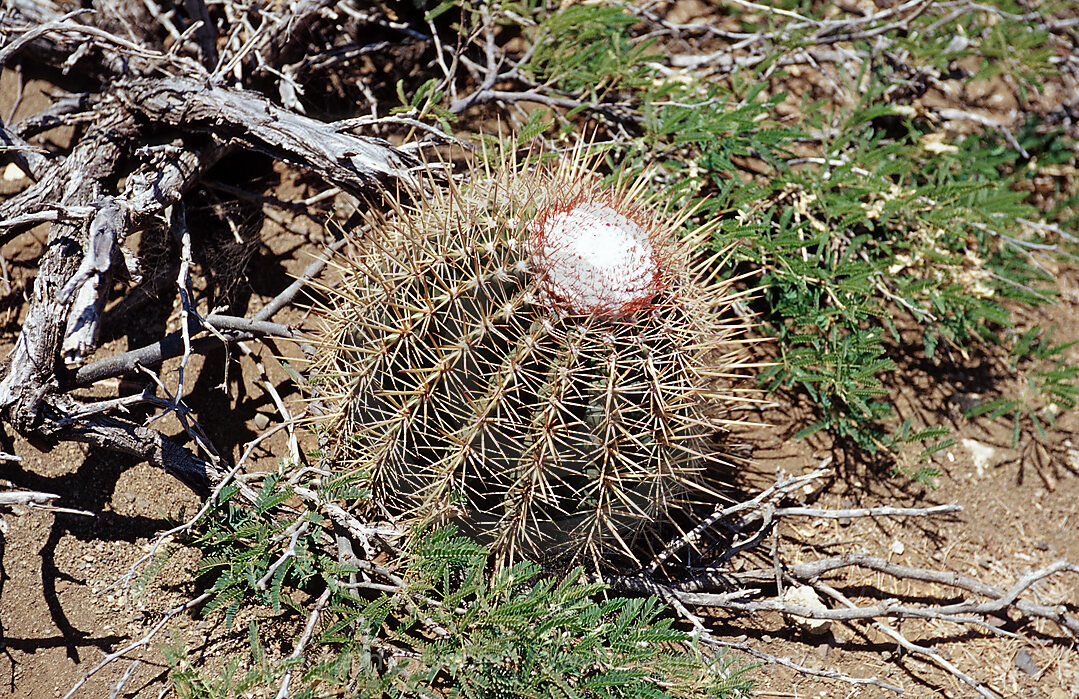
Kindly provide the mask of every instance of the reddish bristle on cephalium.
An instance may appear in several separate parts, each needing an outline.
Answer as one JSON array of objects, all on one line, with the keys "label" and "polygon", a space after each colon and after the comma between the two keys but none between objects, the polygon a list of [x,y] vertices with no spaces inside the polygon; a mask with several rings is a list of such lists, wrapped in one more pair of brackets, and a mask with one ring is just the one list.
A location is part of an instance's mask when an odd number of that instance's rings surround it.
[{"label": "reddish bristle on cephalium", "polygon": [[579,194],[567,200],[554,200],[544,207],[526,227],[529,258],[540,289],[553,305],[560,306],[570,313],[611,318],[626,316],[647,306],[666,285],[663,246],[667,242],[656,235],[657,229],[650,213],[605,192],[598,191]]},{"label": "reddish bristle on cephalium", "polygon": [[595,569],[628,567],[677,530],[695,508],[711,511],[720,497],[717,486],[736,468],[722,448],[734,411],[751,400],[752,390],[739,388],[749,366],[744,352],[745,320],[731,309],[743,294],[715,276],[715,259],[701,258],[714,229],[708,225],[680,238],[690,210],[674,215],[644,194],[647,180],[622,178],[606,186],[580,150],[552,164],[517,163],[511,149],[445,190],[433,183],[423,199],[393,203],[391,215],[370,217],[370,229],[337,259],[338,282],[322,288],[331,301],[322,313],[320,401],[333,408],[325,422],[332,470],[355,470],[369,489],[376,514],[404,521],[454,522],[490,547],[503,565],[527,558],[558,566],[581,563]]}]

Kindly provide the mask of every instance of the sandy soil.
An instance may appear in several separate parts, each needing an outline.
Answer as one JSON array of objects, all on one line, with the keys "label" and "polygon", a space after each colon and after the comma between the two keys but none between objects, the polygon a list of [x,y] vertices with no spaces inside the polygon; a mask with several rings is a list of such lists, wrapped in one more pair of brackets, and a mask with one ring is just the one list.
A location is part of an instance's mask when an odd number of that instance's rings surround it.
[{"label": "sandy soil", "polygon": [[[902,411],[926,423],[951,426],[958,444],[933,458],[941,473],[928,487],[818,437],[796,441],[789,438],[801,425],[796,407],[763,415],[775,427],[753,436],[756,464],[746,483],[769,484],[778,472],[805,473],[830,458],[836,472],[825,488],[808,499],[820,506],[921,506],[955,502],[965,509],[956,517],[927,520],[804,521],[785,525],[780,534],[792,561],[861,550],[905,564],[959,572],[1005,588],[1025,571],[1062,558],[1079,561],[1079,476],[1079,454],[1067,438],[1078,426],[1074,415],[1066,415],[1040,447],[1031,442],[1013,450],[1007,424],[964,420],[957,409],[972,390],[971,378],[1000,375],[1000,367],[942,363],[911,356],[902,371]],[[119,456],[69,444],[49,449],[7,436],[2,449],[22,459],[0,463],[0,485],[57,493],[60,506],[85,511],[77,515],[16,507],[5,514],[0,549],[0,695],[31,698],[60,697],[107,654],[140,637],[170,608],[188,599],[198,554],[182,546],[151,584],[127,592],[116,583],[147,550],[156,533],[191,515],[200,502],[173,477]],[[999,629],[1023,632],[1026,641],[935,622],[907,621],[897,625],[910,640],[943,652],[958,668],[989,684],[1000,696],[1079,697],[1079,660],[1074,642],[1050,625],[1002,616]],[[942,670],[898,651],[896,645],[869,623],[836,624],[824,635],[810,636],[776,614],[737,618],[718,616],[710,620],[719,634],[811,667],[827,668],[857,677],[874,676],[907,688],[907,696],[970,696],[972,692]],[[234,276],[218,280],[218,293],[241,312],[265,303],[299,271],[323,235],[316,221],[281,218],[254,207],[236,249],[218,251],[238,260]],[[250,357],[221,351],[195,360],[188,375],[201,377],[185,387],[212,440],[236,452],[267,423],[280,419]],[[199,655],[225,658],[245,648],[246,618],[227,630],[215,619],[183,614],[149,644],[94,677],[78,696],[104,698],[127,671],[132,673],[120,697],[157,697],[168,676],[160,645],[182,643]],[[37,228],[0,248],[6,266],[0,297],[0,351],[6,352],[18,334],[23,297],[29,292],[45,232]],[[891,697],[885,690],[795,674],[782,667],[767,665],[751,671],[764,697]],[[140,309],[139,327],[108,339],[99,356],[133,347],[177,326],[172,302],[149,296]],[[936,586],[854,572],[841,582],[849,595],[880,593],[908,600],[954,599]],[[1026,321],[1065,328],[1079,338],[1079,286],[1075,270],[1060,270],[1061,301]],[[1079,606],[1079,576],[1039,583],[1033,594],[1043,603]],[[280,198],[308,196],[305,184],[287,172],[255,163]],[[253,345],[279,392],[295,393],[269,349]],[[285,445],[282,436],[266,443],[253,462],[254,469],[273,468]],[[133,389],[126,381],[95,387],[96,395],[113,396]],[[19,114],[42,108],[44,97],[29,90]],[[293,619],[282,619],[280,653],[287,652]],[[280,322],[299,323],[302,313],[293,310],[277,317]],[[10,98],[11,76],[4,76],[0,105]],[[23,185],[16,180],[4,180],[0,196]],[[183,435],[179,424],[165,422],[169,434]],[[139,245],[168,245],[148,238]],[[214,215],[207,194],[205,216]]]},{"label": "sandy soil", "polygon": [[[859,549],[906,565],[932,567],[966,574],[1005,588],[1023,572],[1062,558],[1079,561],[1079,538],[1075,537],[1079,483],[1074,470],[1078,455],[1065,438],[1076,429],[1075,416],[1065,415],[1048,444],[1055,458],[1042,464],[1031,449],[1011,449],[1009,426],[960,418],[954,403],[963,395],[962,368],[921,362],[909,366],[902,409],[953,427],[958,444],[933,459],[942,474],[928,487],[881,470],[870,459],[846,453],[821,437],[796,441],[788,438],[799,426],[797,412],[772,410],[763,416],[776,427],[752,436],[757,464],[745,482],[766,485],[778,472],[803,473],[831,457],[836,474],[825,489],[809,498],[819,506],[920,506],[958,502],[965,510],[957,517],[929,520],[796,521],[780,530],[789,559],[795,562]],[[0,587],[0,694],[29,698],[61,696],[104,656],[145,633],[167,609],[184,601],[193,591],[188,581],[197,564],[198,553],[182,547],[149,587],[126,592],[115,584],[148,548],[155,534],[196,511],[199,500],[174,478],[143,464],[68,443],[45,452],[16,438],[5,449],[23,460],[0,465],[0,477],[17,487],[59,493],[61,506],[87,511],[82,515],[16,508],[5,516]],[[933,622],[907,621],[898,626],[909,639],[944,652],[957,667],[992,686],[1002,696],[1079,697],[1079,669],[1074,644],[1049,624],[1001,617],[1000,627],[1035,640],[1021,641]],[[837,624],[822,636],[806,634],[776,614],[740,618],[718,616],[712,620],[718,633],[811,667],[832,669],[854,676],[873,676],[907,688],[909,696],[969,696],[969,690],[934,666],[908,656],[870,623]],[[278,419],[251,361],[219,352],[204,359],[215,381],[203,377],[192,408],[215,417],[205,425],[216,442],[239,448],[268,419]],[[166,675],[160,644],[182,642],[199,653],[224,657],[245,647],[246,619],[226,631],[219,620],[184,615],[132,658],[141,660],[134,668],[124,659],[93,678],[78,696],[105,696],[128,668],[134,671],[121,696],[156,696]],[[762,696],[797,697],[887,696],[886,691],[795,674],[777,665],[754,669]],[[247,286],[259,286],[261,276],[280,280],[293,264],[284,261],[310,238],[267,221],[266,244],[250,259]],[[849,595],[861,594],[864,585],[902,599],[952,599],[935,586],[853,572],[842,582]],[[1043,602],[1079,605],[1079,581],[1073,576],[1038,585],[1035,596]],[[1079,310],[1075,295],[1032,321],[1066,327]],[[285,444],[271,441],[254,462],[255,469],[272,468]],[[263,355],[279,390],[288,394],[292,388],[268,351],[252,348]],[[27,233],[22,251],[13,243],[2,250],[9,260],[28,257],[38,238]],[[3,329],[2,339],[9,347],[19,325],[14,318]],[[212,386],[229,366],[228,393]],[[21,293],[30,276],[12,277],[13,293]],[[247,302],[255,308],[269,297],[252,291]],[[287,652],[287,628],[295,621],[283,620],[281,653]],[[125,390],[117,383],[96,390],[103,394]],[[114,340],[102,353],[122,349],[125,341]],[[1070,272],[1061,283],[1075,283]]]}]

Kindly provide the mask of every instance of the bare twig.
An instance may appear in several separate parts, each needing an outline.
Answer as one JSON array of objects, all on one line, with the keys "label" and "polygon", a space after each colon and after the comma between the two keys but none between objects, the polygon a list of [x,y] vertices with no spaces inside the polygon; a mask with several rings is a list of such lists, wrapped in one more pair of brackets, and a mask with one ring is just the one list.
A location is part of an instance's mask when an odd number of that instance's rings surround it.
[{"label": "bare twig", "polygon": [[[987,690],[981,683],[960,670],[953,664],[939,653],[930,648],[912,643],[890,625],[878,620],[873,620],[873,625],[895,641],[906,650],[915,654],[927,657],[946,671],[970,686],[982,696],[991,699],[995,696]],[[856,610],[857,606],[841,593],[825,583],[818,581],[813,585],[818,590],[839,601],[849,608]]]},{"label": "bare twig", "polygon": [[130,663],[128,667],[120,678],[113,686],[110,692],[109,699],[117,699],[126,683],[130,680],[134,673],[141,663],[141,660],[137,659]]},{"label": "bare twig", "polygon": [[[328,587],[317,600],[309,615],[303,631],[288,659],[294,660],[300,657],[312,636],[320,615],[327,604],[331,595],[331,591]],[[275,699],[286,699],[290,696],[289,687],[295,666],[290,666],[286,671]]]},{"label": "bare twig", "polygon": [[802,674],[832,679],[854,685],[873,685],[900,694],[906,693],[903,688],[889,683],[874,677],[856,677],[844,674],[833,670],[812,668],[795,662],[789,658],[770,654],[759,650],[745,643],[726,641],[708,634],[700,636],[704,642],[710,645],[738,650],[765,662],[782,665]]},{"label": "bare twig", "polygon": [[[141,367],[155,366],[168,359],[181,356],[184,350],[183,335],[181,331],[175,331],[155,343],[89,364],[78,369],[72,376],[72,384],[76,386],[87,386],[101,380],[137,371]],[[288,338],[299,338],[298,334],[287,326],[260,320],[239,318],[220,314],[211,314],[202,319],[205,325],[220,331],[222,335],[191,340],[191,353],[205,353],[221,346],[222,338],[234,342],[256,339],[260,336],[274,336]]]},{"label": "bare twig", "polygon": [[856,677],[830,670],[819,670],[796,663],[787,658],[766,653],[744,643],[727,641],[718,639],[709,632],[698,616],[689,611],[676,597],[664,597],[682,617],[690,621],[694,628],[693,632],[703,643],[713,646],[735,649],[767,662],[782,665],[802,674],[828,678],[856,685],[874,685],[901,694],[905,692],[902,688],[872,677],[868,678]]},{"label": "bare twig", "polygon": [[235,138],[275,158],[315,171],[335,184],[351,192],[362,195],[391,184],[416,189],[419,183],[410,170],[419,164],[412,158],[379,139],[342,133],[333,126],[280,108],[268,100],[254,93],[177,78],[170,81],[135,79],[118,86],[118,93],[130,108],[158,122],[189,130],[212,133],[218,136]]},{"label": "bare twig", "polygon": [[68,27],[68,20],[78,16],[90,13],[89,9],[81,9],[72,11],[38,26],[29,26],[13,41],[0,48],[0,66],[6,65],[8,60],[29,44],[39,38],[59,29]]},{"label": "bare twig", "polygon": [[190,268],[192,264],[191,234],[187,227],[185,209],[183,205],[179,203],[170,207],[173,233],[180,243],[180,263],[177,278],[177,284],[180,300],[180,330],[183,347],[180,364],[177,369],[176,396],[178,400],[183,391],[184,375],[191,352],[190,323],[191,316],[195,313],[191,299],[191,287]]},{"label": "bare twig", "polygon": [[273,577],[279,568],[296,555],[297,551],[296,547],[299,540],[309,529],[310,523],[303,518],[292,523],[282,534],[289,536],[289,542],[285,550],[267,569],[266,573],[256,583],[256,587],[261,590],[266,590]]},{"label": "bare twig", "polygon": [[773,514],[777,517],[796,516],[834,519],[843,518],[874,517],[892,516],[897,517],[914,517],[933,516],[961,512],[963,508],[957,504],[935,506],[923,508],[900,508],[887,506],[870,508],[842,509],[828,509],[797,507],[790,507],[776,508]]},{"label": "bare twig", "polygon": [[[1039,580],[1064,572],[1079,573],[1079,567],[1066,561],[1060,561],[1022,576],[1007,591],[993,588],[955,573],[913,569],[870,556],[855,554],[811,563],[787,566],[785,570],[787,577],[809,585],[825,572],[851,566],[867,567],[903,579],[916,579],[966,589],[990,598],[989,602],[966,601],[952,604],[918,607],[902,604],[895,600],[887,600],[872,606],[841,609],[818,610],[773,599],[744,601],[745,594],[735,597],[725,593],[694,592],[683,589],[680,583],[667,584],[651,581],[650,588],[676,597],[685,605],[730,609],[742,612],[757,612],[772,611],[814,619],[845,621],[857,619],[875,619],[885,617],[935,619],[958,624],[978,623],[975,617],[995,614],[1011,607],[1025,614],[1050,620],[1073,634],[1079,633],[1079,621],[1067,614],[1066,610],[1018,599],[1020,595]],[[740,574],[731,572],[729,578],[745,584],[753,580],[770,584],[773,572],[769,569]],[[617,589],[639,589],[642,583],[637,578],[606,578]]]},{"label": "bare twig", "polygon": [[101,313],[111,278],[114,251],[123,243],[127,233],[127,212],[114,198],[107,197],[97,204],[97,211],[89,226],[88,241],[82,262],[74,274],[58,292],[56,300],[58,308],[70,308],[62,346],[63,360],[69,366],[79,365],[95,349]]},{"label": "bare twig", "polygon": [[15,505],[48,505],[61,496],[55,494],[32,491],[9,491],[7,492],[0,492],[0,507]]},{"label": "bare twig", "polygon": [[246,444],[241,456],[230,470],[222,475],[212,492],[206,497],[198,511],[185,522],[166,531],[157,534],[148,552],[129,566],[127,574],[105,589],[110,589],[119,584],[129,586],[142,566],[156,556],[161,547],[168,541],[177,536],[190,533],[198,522],[213,508],[219,504],[218,500],[225,487],[230,484],[247,463],[257,447],[264,441],[286,427],[284,424],[278,424],[268,429]]},{"label": "bare twig", "polygon": [[750,500],[717,510],[704,519],[689,532],[672,542],[656,556],[647,569],[648,573],[653,573],[672,555],[683,548],[696,543],[706,531],[720,521],[744,510],[758,508],[764,503],[777,499],[810,482],[826,475],[830,459],[826,459],[818,468],[811,473],[789,478],[781,477],[778,482]]},{"label": "bare twig", "polygon": [[198,606],[211,597],[211,592],[206,592],[184,603],[166,611],[163,617],[149,632],[139,639],[106,656],[90,670],[65,694],[63,699],[71,699],[80,688],[92,677],[116,660],[141,647],[148,645],[159,632],[176,616]]}]

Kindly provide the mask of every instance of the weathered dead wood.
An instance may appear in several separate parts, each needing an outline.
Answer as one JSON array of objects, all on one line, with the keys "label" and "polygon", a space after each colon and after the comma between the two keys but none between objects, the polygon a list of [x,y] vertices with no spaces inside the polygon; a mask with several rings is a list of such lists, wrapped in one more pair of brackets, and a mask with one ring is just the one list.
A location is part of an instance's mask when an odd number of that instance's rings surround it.
[{"label": "weathered dead wood", "polygon": [[221,138],[234,139],[273,158],[316,172],[330,182],[350,192],[364,196],[382,187],[397,186],[415,190],[417,181],[411,172],[421,164],[380,139],[356,136],[336,130],[333,126],[283,109],[257,93],[209,85],[195,80],[174,78],[165,80],[137,79],[123,82],[115,86],[116,95],[151,122],[172,126],[187,132],[203,132]]},{"label": "weathered dead wood", "polygon": [[97,17],[85,9],[64,15],[51,3],[19,0],[0,14],[0,36],[6,37],[0,52],[0,66],[17,54],[29,54],[40,62],[68,73],[76,70],[80,74],[106,83],[121,76],[158,74],[167,69],[182,72],[198,72],[202,68],[196,61],[188,57],[156,50],[149,42],[137,43],[80,20]]},{"label": "weathered dead wood", "polygon": [[[158,219],[233,146],[246,147],[313,172],[346,191],[363,196],[384,188],[412,188],[417,160],[379,139],[361,137],[278,106],[259,94],[221,84],[198,62],[182,54],[136,43],[92,24],[101,17],[82,11],[62,15],[53,3],[17,0],[0,15],[0,64],[25,55],[65,72],[73,70],[103,83],[100,92],[63,99],[51,109],[3,132],[3,142],[18,150],[22,164],[38,181],[0,205],[0,239],[8,239],[38,222],[53,222],[23,329],[0,385],[0,415],[25,436],[82,441],[143,458],[171,472],[196,489],[205,491],[214,470],[157,432],[110,413],[111,402],[87,407],[65,395],[67,388],[151,365],[171,356],[216,345],[221,340],[247,339],[267,334],[290,336],[292,331],[270,322],[267,314],[251,319],[209,314],[197,322],[217,335],[192,341],[187,333],[174,333],[154,345],[78,371],[96,349],[102,309],[114,270],[137,267],[137,259],[123,248],[126,236]],[[297,12],[266,16],[255,41],[214,63],[213,27],[189,26],[206,66],[228,67],[251,56],[270,71],[277,56],[328,3],[323,0],[299,0],[290,6]],[[66,156],[51,156],[27,150],[25,137],[73,120],[90,125]],[[171,145],[142,147],[149,138],[159,142],[162,133],[176,136]],[[208,17],[205,5],[198,1],[186,3],[193,16]],[[123,192],[110,191],[111,183],[127,177]],[[142,163],[131,173],[125,162]]]},{"label": "weathered dead wood", "polygon": [[112,197],[103,197],[96,205],[97,211],[90,224],[88,234],[88,243],[80,266],[59,292],[55,302],[59,308],[72,308],[68,316],[61,349],[63,361],[68,367],[80,364],[96,347],[99,321],[105,300],[105,290],[111,280],[111,271],[114,259],[119,258],[118,249],[123,242],[128,225],[127,211]]},{"label": "weathered dead wood", "polygon": [[102,196],[102,181],[112,177],[126,145],[138,134],[132,123],[116,111],[113,118],[88,132],[65,160],[63,170],[69,177],[60,183],[62,207],[93,207],[97,213],[91,220],[54,222],[24,323],[0,386],[0,414],[24,436],[77,441],[140,457],[173,474],[197,491],[204,492],[210,480],[206,465],[157,431],[116,417],[94,414],[83,417],[71,417],[84,411],[80,402],[58,391],[63,364],[61,354],[68,328],[71,332],[68,346],[82,353],[93,347],[102,276],[107,275],[117,244],[121,244],[129,218],[117,200]]},{"label": "weathered dead wood", "polygon": [[15,164],[32,179],[38,181],[43,175],[48,162],[41,149],[32,146],[17,134],[10,131],[0,121],[0,142]]},{"label": "weathered dead wood", "polygon": [[[0,493],[0,508],[7,507],[23,507],[29,509],[41,509],[56,513],[72,514],[83,516],[94,516],[94,513],[79,509],[63,507],[52,504],[61,497],[56,494],[34,491],[19,490]],[[0,539],[3,535],[3,518],[0,516]]]},{"label": "weathered dead wood", "polygon": [[30,43],[58,30],[68,20],[80,14],[88,12],[88,10],[78,10],[44,21],[43,16],[55,14],[55,8],[45,8],[41,5],[19,2],[13,9],[21,10],[20,14],[24,15],[28,20],[24,27],[14,23],[9,26],[3,26],[3,33],[18,33],[17,37],[0,48],[0,65],[4,65],[17,53]]},{"label": "weathered dead wood", "polygon": [[[962,509],[954,505],[913,508],[882,507],[833,510],[802,507],[778,507],[779,500],[799,486],[822,475],[819,470],[796,478],[780,478],[776,484],[756,497],[716,511],[687,534],[674,540],[648,567],[630,576],[606,576],[601,579],[617,591],[656,595],[670,604],[695,627],[702,641],[715,646],[734,647],[768,661],[792,666],[789,660],[769,655],[745,645],[714,638],[691,608],[727,611],[741,615],[775,611],[797,622],[864,622],[874,625],[906,651],[931,661],[984,697],[994,696],[986,686],[960,669],[934,647],[913,643],[885,619],[922,619],[981,629],[999,636],[1018,636],[990,622],[990,618],[1008,612],[1030,619],[1048,619],[1073,638],[1079,637],[1079,621],[1072,608],[1023,599],[1039,581],[1066,574],[1079,574],[1079,565],[1061,560],[1019,576],[1008,588],[998,588],[955,572],[903,566],[863,551],[797,563],[784,560],[774,535],[770,567],[752,568],[730,565],[731,551],[747,551],[759,546],[773,526],[784,517],[927,517],[959,513]],[[950,588],[935,604],[930,597],[919,603],[890,598],[859,605],[825,579],[829,573],[859,568],[871,570],[898,580],[920,581]],[[704,534],[725,519],[727,528],[747,544],[729,544],[707,571],[694,574],[665,565],[679,550],[698,544]],[[783,594],[784,584],[803,589],[813,588],[842,605],[831,609],[815,598],[813,606]],[[855,684],[873,684],[899,692],[903,691],[874,678],[854,678],[831,673],[823,675]],[[970,595],[955,602],[955,591]],[[797,668],[801,672],[821,674],[807,668]]]},{"label": "weathered dead wood", "polygon": [[12,124],[12,131],[24,140],[60,126],[90,123],[96,120],[93,109],[96,104],[102,101],[100,96],[95,93],[80,93],[65,95],[54,95],[52,104],[40,112],[30,116],[16,124]]},{"label": "weathered dead wood", "polygon": [[[62,407],[54,403],[51,407],[64,428],[50,426],[42,419],[45,394],[56,390],[65,373],[55,363],[57,339],[62,338],[63,355],[66,365],[77,365],[93,351],[107,281],[114,262],[129,260],[119,252],[132,221],[141,222],[171,205],[224,151],[213,145],[201,151],[157,149],[143,167],[128,178],[123,198],[100,197],[100,181],[114,176],[113,167],[124,151],[113,133],[97,130],[100,136],[84,138],[49,181],[38,184],[6,203],[5,208],[17,210],[35,201],[60,212],[95,210],[87,230],[85,218],[66,220],[57,215],[32,304],[8,372],[0,386],[0,404],[20,432],[88,441],[140,456],[167,468],[172,460],[184,481],[206,487],[204,470],[156,433],[121,421],[104,424],[99,416],[84,424],[64,419]],[[138,132],[130,115],[114,109],[110,112],[117,131]],[[8,234],[41,219],[26,214],[13,220]],[[59,205],[49,202],[53,195],[67,190]],[[72,276],[70,267],[80,265]],[[137,146],[133,137],[126,141]]]},{"label": "weathered dead wood", "polygon": [[16,505],[48,505],[61,497],[55,494],[33,491],[11,491],[9,492],[0,493],[0,507]]},{"label": "weathered dead wood", "polygon": [[[107,99],[97,107],[99,121],[36,184],[4,203],[3,212],[22,216],[32,211],[92,211],[90,217],[58,218],[52,226],[24,323],[0,385],[0,414],[23,435],[55,441],[73,440],[140,457],[170,472],[202,493],[210,481],[206,465],[158,432],[120,418],[96,413],[58,390],[67,364],[77,364],[94,349],[100,312],[113,263],[122,259],[118,252],[131,226],[132,212],[144,215],[178,196],[185,178],[168,175],[159,179],[131,177],[128,198],[107,196],[107,182],[116,179],[120,162],[140,145],[141,130],[119,102]],[[28,49],[47,36],[42,31],[21,46]],[[9,234],[20,228],[16,225],[7,230]]]},{"label": "weathered dead wood", "polygon": [[[24,325],[13,351],[7,372],[0,384],[0,407],[20,432],[32,431],[38,420],[38,403],[55,379],[69,304],[62,303],[60,293],[80,265],[84,243],[89,233],[89,222],[58,221],[52,227]],[[99,181],[112,175],[122,153],[122,141],[135,135],[132,127],[114,114],[114,118],[94,129],[75,147],[65,162],[66,181],[60,183],[63,192],[58,203],[64,207],[92,207],[101,199]]]},{"label": "weathered dead wood", "polygon": [[208,462],[194,455],[158,431],[118,417],[92,414],[85,417],[73,418],[68,416],[79,412],[83,405],[66,394],[53,394],[43,399],[39,414],[41,422],[35,433],[55,441],[74,441],[84,443],[110,451],[134,456],[175,476],[198,494],[205,495],[209,492],[209,484],[220,479],[220,473]]},{"label": "weathered dead wood", "polygon": [[[99,381],[135,372],[138,368],[155,366],[166,360],[181,356],[185,350],[182,331],[175,331],[152,344],[98,361],[78,369],[70,376],[70,384],[74,386],[88,386]],[[231,342],[240,342],[264,336],[272,336],[296,339],[300,337],[287,328],[274,323],[230,316],[210,315],[203,319],[207,327],[219,330],[217,334],[192,340],[190,344],[190,353],[197,354],[205,353],[222,346],[222,338]]]}]

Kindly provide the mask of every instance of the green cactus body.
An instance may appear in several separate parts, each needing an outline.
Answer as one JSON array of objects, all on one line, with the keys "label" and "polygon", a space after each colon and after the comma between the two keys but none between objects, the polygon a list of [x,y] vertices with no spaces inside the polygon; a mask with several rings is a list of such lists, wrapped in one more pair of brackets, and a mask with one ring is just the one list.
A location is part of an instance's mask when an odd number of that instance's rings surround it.
[{"label": "green cactus body", "polygon": [[[676,236],[686,216],[669,219],[638,203],[640,186],[603,190],[577,159],[538,176],[512,164],[502,176],[483,175],[395,211],[339,261],[341,277],[325,315],[324,357],[319,367],[335,410],[330,426],[333,458],[365,475],[377,506],[394,518],[455,518],[509,562],[525,558],[554,562],[601,565],[615,553],[632,555],[641,536],[675,520],[676,512],[719,497],[709,486],[729,466],[713,444],[740,392],[717,390],[717,382],[735,377],[742,363],[737,337],[745,327],[728,309],[734,297],[727,284],[701,277],[708,264],[692,263],[707,229],[682,242]],[[633,223],[632,235],[649,237],[626,255],[608,254],[618,265],[629,259],[630,271],[614,266],[611,278],[629,289],[608,299],[588,268],[558,272],[545,268],[562,248],[551,243],[553,224],[593,225],[610,211]],[[575,276],[588,275],[584,293],[574,288]]]}]

